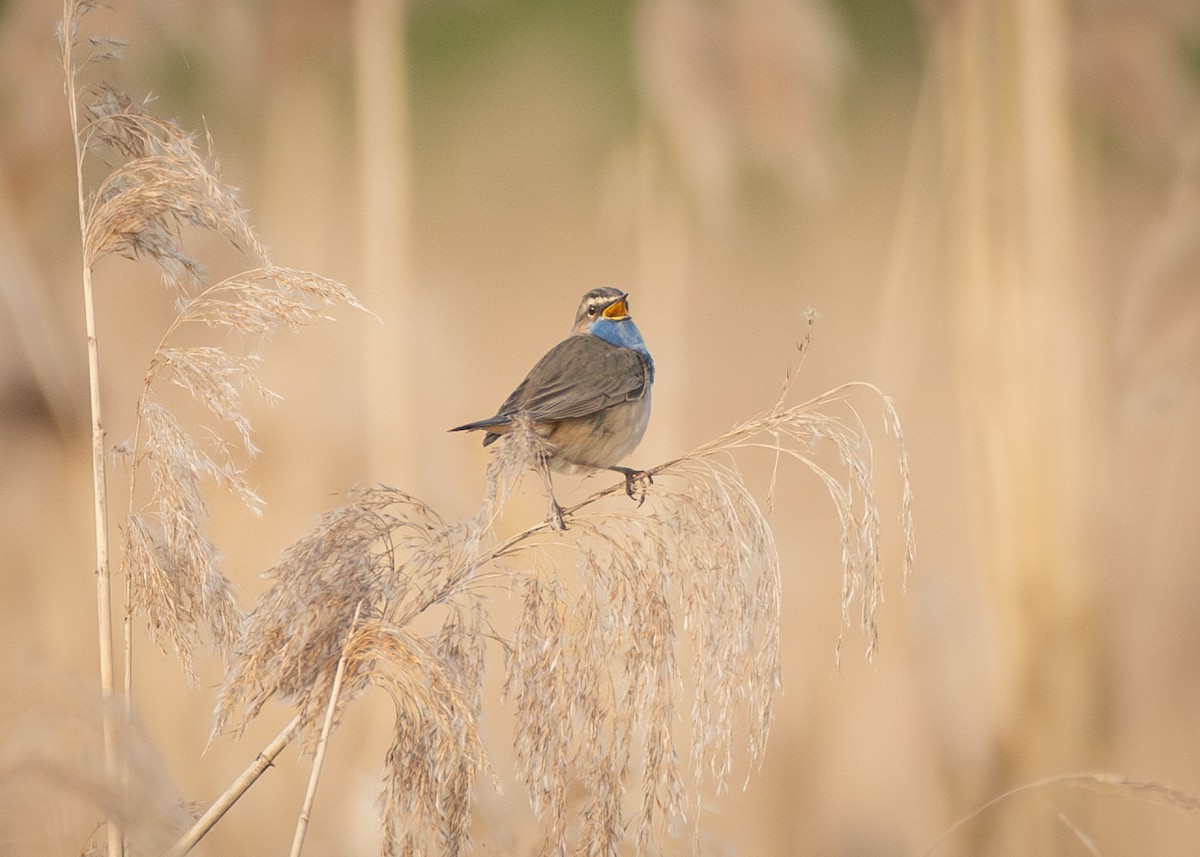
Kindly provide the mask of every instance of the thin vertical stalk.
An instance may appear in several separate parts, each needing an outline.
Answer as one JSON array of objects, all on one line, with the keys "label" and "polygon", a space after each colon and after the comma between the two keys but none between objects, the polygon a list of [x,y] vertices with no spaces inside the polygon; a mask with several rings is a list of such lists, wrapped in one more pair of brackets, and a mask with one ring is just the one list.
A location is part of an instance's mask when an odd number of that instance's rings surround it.
[{"label": "thin vertical stalk", "polygon": [[291,857],[300,857],[322,768],[335,715],[347,658],[353,639],[362,606],[361,601],[356,608],[339,661],[336,668],[326,712],[318,742],[316,746],[311,773],[301,811],[298,818],[291,851]]},{"label": "thin vertical stalk", "polygon": [[[114,673],[108,528],[108,508],[105,457],[105,436],[102,418],[99,382],[99,358],[91,259],[87,251],[88,218],[83,169],[85,151],[81,143],[73,47],[78,7],[69,0],[65,0],[63,17],[62,54],[66,92],[75,156],[77,195],[81,241],[83,247],[82,278],[88,360],[92,438],[98,631],[101,694],[104,702],[103,740],[106,776],[114,784],[118,779],[118,764],[116,743],[116,714],[111,704],[114,693]],[[110,857],[120,857],[123,853],[123,836],[120,826],[110,812],[107,822],[107,852]]]}]

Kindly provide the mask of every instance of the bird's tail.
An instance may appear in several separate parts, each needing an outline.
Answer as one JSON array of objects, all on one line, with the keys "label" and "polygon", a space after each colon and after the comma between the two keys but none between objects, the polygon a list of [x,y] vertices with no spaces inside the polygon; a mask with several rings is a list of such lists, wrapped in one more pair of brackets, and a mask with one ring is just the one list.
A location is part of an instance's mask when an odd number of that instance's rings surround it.
[{"label": "bird's tail", "polygon": [[457,426],[448,430],[452,432],[491,429],[506,424],[509,420],[498,417],[494,417],[483,420],[473,422]]},{"label": "bird's tail", "polygon": [[483,443],[486,446],[498,439],[511,425],[511,421],[508,417],[497,416],[461,425],[448,430],[453,432],[483,430],[487,431]]}]

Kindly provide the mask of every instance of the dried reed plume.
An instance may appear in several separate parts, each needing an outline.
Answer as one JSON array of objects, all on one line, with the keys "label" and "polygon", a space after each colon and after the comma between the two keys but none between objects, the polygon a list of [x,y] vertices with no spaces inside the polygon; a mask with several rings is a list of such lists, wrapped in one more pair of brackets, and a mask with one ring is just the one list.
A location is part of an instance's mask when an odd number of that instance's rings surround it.
[{"label": "dried reed plume", "polygon": [[[850,385],[799,405],[786,404],[790,381],[777,406],[685,456],[651,469],[644,507],[593,512],[599,500],[624,488],[616,483],[566,511],[570,528],[561,534],[546,521],[499,541],[490,527],[515,481],[540,464],[538,438],[530,431],[516,431],[496,444],[482,508],[470,521],[448,523],[413,496],[386,486],[361,490],[283,553],[247,622],[217,709],[217,730],[239,729],[273,697],[292,703],[311,745],[340,665],[344,668],[343,704],[373,684],[387,689],[396,707],[396,736],[385,762],[385,854],[459,854],[466,844],[474,782],[487,763],[477,730],[485,646],[490,639],[502,646],[506,663],[505,690],[513,709],[518,775],[544,828],[543,853],[616,853],[628,839],[639,852],[661,848],[669,838],[695,826],[706,776],[721,791],[733,772],[735,749],[744,742],[752,763],[763,757],[779,677],[779,562],[770,525],[731,461],[731,453],[758,447],[795,459],[816,473],[832,497],[843,525],[844,611],[859,603],[868,658],[877,650],[875,611],[882,594],[878,552],[880,520],[874,492],[872,442],[846,397],[856,388],[877,392],[868,385]],[[886,425],[899,438],[907,573],[914,549],[907,470],[899,424],[889,399],[882,397]],[[492,587],[514,592],[523,604],[514,629],[493,628],[485,595]],[[829,440],[846,475],[839,476],[820,462],[821,442]],[[749,729],[744,738],[735,726],[743,714]],[[849,419],[829,414],[841,402]],[[438,630],[418,634],[417,624]]]},{"label": "dried reed plume", "polygon": [[[105,162],[108,172],[82,202],[83,264],[89,273],[100,259],[113,253],[153,261],[176,296],[177,312],[151,359],[137,407],[137,421],[132,440],[122,447],[131,478],[123,547],[129,610],[146,616],[152,637],[178,654],[192,680],[194,652],[205,644],[224,652],[238,636],[241,616],[231,585],[218,568],[219,553],[205,532],[207,509],[201,489],[209,478],[257,512],[262,502],[244,478],[245,461],[256,452],[242,400],[247,393],[272,401],[276,396],[257,379],[258,356],[232,353],[220,345],[172,347],[172,337],[184,326],[197,323],[219,331],[262,337],[282,327],[294,330],[323,315],[318,306],[342,303],[361,308],[345,286],[326,277],[271,265],[234,190],[221,181],[214,164],[199,151],[192,136],[103,83],[75,95],[79,70],[70,58],[78,44],[80,20],[95,4],[84,2],[65,5],[63,40],[72,97],[80,97],[86,122],[75,131],[79,158]],[[209,285],[203,267],[183,251],[185,226],[218,233],[257,261],[260,266]],[[212,416],[215,427],[185,426],[159,397],[165,381],[185,391]],[[92,39],[103,48],[86,61],[116,57],[114,40]],[[144,475],[151,483],[144,490],[139,481]]]},{"label": "dried reed plume", "polygon": [[[192,297],[182,297],[177,315],[151,360],[138,403],[137,424],[127,454],[130,476],[130,506],[125,529],[124,552],[132,609],[147,616],[153,638],[177,652],[190,679],[195,679],[192,666],[195,650],[205,644],[226,653],[238,637],[242,617],[230,584],[218,568],[219,553],[204,531],[207,510],[202,493],[205,478],[230,491],[255,513],[263,503],[244,478],[245,462],[257,451],[241,401],[247,393],[270,401],[277,397],[258,380],[258,355],[234,355],[219,346],[170,347],[166,343],[181,326],[193,322],[246,335],[267,336],[280,326],[296,329],[320,315],[314,304],[359,304],[342,284],[310,273],[266,265],[211,285]],[[165,381],[185,391],[208,412],[216,424],[233,428],[232,440],[210,428],[201,433],[184,426],[162,402],[157,392]],[[150,479],[149,496],[138,507],[139,476],[145,471]]]},{"label": "dried reed plume", "polygon": [[[566,511],[571,529],[562,534],[543,522],[501,541],[492,527],[521,475],[546,465],[536,434],[518,430],[496,444],[479,513],[467,521],[448,522],[410,493],[382,486],[359,490],[288,548],[268,574],[273,582],[244,616],[206,530],[208,482],[230,492],[254,511],[262,504],[244,475],[256,447],[242,404],[245,396],[274,397],[257,378],[258,358],[216,345],[178,347],[174,335],[187,324],[253,339],[309,323],[329,304],[360,305],[340,282],[271,265],[234,193],[186,133],[105,85],[78,92],[79,21],[95,4],[67,0],[61,41],[77,150],[89,346],[96,357],[90,274],[98,259],[114,253],[152,260],[176,296],[176,314],[149,363],[137,404],[135,431],[122,450],[129,473],[129,504],[123,527],[126,722],[132,669],[130,633],[133,617],[144,617],[152,639],[177,654],[190,679],[197,652],[207,645],[225,655],[227,668],[215,712],[215,733],[238,732],[273,698],[294,706],[295,717],[247,771],[170,850],[185,854],[295,736],[316,754],[292,850],[300,853],[327,740],[342,707],[374,685],[393,699],[396,721],[392,745],[383,755],[384,854],[460,854],[467,845],[477,778],[490,770],[479,732],[486,646],[499,645],[505,657],[504,689],[513,709],[517,773],[544,828],[542,854],[655,851],[680,834],[698,835],[700,795],[706,784],[726,788],[740,743],[755,764],[765,751],[779,675],[780,574],[771,524],[735,469],[734,454],[757,448],[796,461],[815,474],[831,495],[842,526],[843,616],[858,603],[869,658],[877,649],[875,614],[882,593],[872,443],[848,396],[857,390],[881,395],[885,426],[899,440],[906,575],[913,558],[911,501],[902,435],[891,401],[867,384],[851,384],[799,405],[788,405],[791,377],[775,407],[686,455],[650,469],[642,506],[603,510],[598,502],[624,487],[613,484]],[[188,229],[215,231],[255,260],[253,270],[213,283],[183,244]],[[100,616],[107,608],[105,452],[93,358]],[[487,595],[492,590],[514,593],[522,607],[514,628],[495,627]],[[211,426],[186,424],[168,405],[168,384],[196,400]],[[104,734],[107,777],[118,782],[123,753],[111,715]],[[108,854],[123,851],[122,815],[108,810]],[[102,619],[102,689],[111,697],[113,666]],[[104,177],[85,194],[84,159],[104,162]],[[114,56],[113,40],[91,40],[103,59]],[[824,446],[834,452],[836,468],[825,464]]]},{"label": "dried reed plume", "polygon": [[[138,402],[134,435],[121,449],[129,466],[129,504],[123,527],[125,719],[131,718],[133,616],[145,616],[151,637],[179,656],[187,676],[194,680],[193,660],[198,647],[208,646],[226,654],[239,635],[243,618],[230,583],[218,568],[219,552],[206,533],[205,479],[213,480],[256,510],[261,502],[244,479],[244,461],[256,452],[241,404],[246,393],[272,398],[256,377],[257,356],[232,354],[222,346],[174,347],[172,337],[183,325],[198,323],[217,330],[262,337],[281,327],[295,329],[320,316],[318,306],[339,303],[360,306],[344,286],[323,276],[272,266],[233,190],[221,181],[215,163],[200,151],[191,135],[106,84],[84,85],[83,71],[96,62],[118,58],[122,44],[100,36],[81,41],[82,19],[99,5],[91,0],[65,0],[59,37],[75,151],[91,391],[102,697],[115,696],[115,667],[112,642],[105,428],[101,411],[93,271],[98,261],[113,254],[151,260],[175,294],[177,314],[152,357]],[[187,230],[210,231],[225,238],[254,260],[255,269],[210,285],[203,267],[183,250]],[[216,427],[184,424],[159,396],[165,381],[185,390],[210,414]],[[109,777],[115,780],[120,767],[116,722],[110,709],[105,721],[105,756]],[[109,813],[107,853],[119,856],[124,846],[120,825]]]}]

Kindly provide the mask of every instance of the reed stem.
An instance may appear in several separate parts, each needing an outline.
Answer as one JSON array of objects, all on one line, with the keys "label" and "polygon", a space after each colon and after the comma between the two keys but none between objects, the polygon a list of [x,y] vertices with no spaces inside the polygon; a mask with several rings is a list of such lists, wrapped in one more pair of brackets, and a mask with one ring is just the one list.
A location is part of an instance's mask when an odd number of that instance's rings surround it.
[{"label": "reed stem", "polygon": [[[62,52],[66,94],[75,155],[77,196],[81,241],[83,248],[82,279],[88,361],[92,444],[96,563],[96,587],[101,694],[104,702],[103,740],[106,777],[115,784],[119,776],[116,742],[116,712],[111,704],[115,689],[114,672],[108,527],[108,510],[105,453],[105,436],[102,417],[99,377],[99,357],[91,260],[87,254],[88,215],[83,170],[85,153],[81,144],[76,83],[76,70],[73,55],[73,34],[79,9],[69,0],[64,1]],[[123,854],[123,836],[120,826],[110,812],[107,822],[108,855],[119,857]]]}]

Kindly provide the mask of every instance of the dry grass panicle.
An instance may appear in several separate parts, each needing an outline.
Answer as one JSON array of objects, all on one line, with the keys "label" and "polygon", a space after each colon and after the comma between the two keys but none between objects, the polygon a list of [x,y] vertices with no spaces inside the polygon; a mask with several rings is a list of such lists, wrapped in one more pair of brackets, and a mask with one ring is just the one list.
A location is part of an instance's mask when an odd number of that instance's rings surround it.
[{"label": "dry grass panicle", "polygon": [[318,307],[342,304],[363,311],[367,311],[343,283],[311,272],[267,264],[232,276],[213,284],[183,304],[176,325],[186,322],[200,322],[214,329],[252,336],[269,336],[281,327],[296,331],[316,320],[330,318]]},{"label": "dry grass panicle", "polygon": [[265,253],[234,190],[221,182],[215,168],[198,149],[193,138],[173,122],[159,118],[121,92],[103,83],[86,90],[84,109],[89,121],[80,131],[80,152],[103,159],[109,152],[124,161],[112,167],[88,197],[85,210],[84,255],[90,266],[112,252],[132,258],[148,258],[159,266],[166,285],[183,290],[203,282],[203,267],[183,251],[182,227],[186,225],[220,234],[248,253],[265,259]]},{"label": "dry grass panicle", "polygon": [[[278,397],[257,378],[258,355],[230,353],[223,345],[173,347],[165,343],[183,322],[196,321],[241,333],[267,335],[282,326],[293,328],[320,316],[311,302],[331,303],[337,299],[358,306],[341,284],[307,273],[267,267],[223,281],[182,302],[181,309],[152,358],[138,403],[136,428],[125,459],[129,466],[130,527],[126,531],[126,562],[141,562],[126,568],[134,587],[130,603],[151,615],[151,632],[179,652],[190,675],[193,650],[205,627],[213,630],[208,639],[222,652],[236,639],[239,622],[228,582],[218,569],[219,554],[206,535],[207,508],[201,495],[206,478],[232,493],[256,514],[263,503],[245,478],[245,466],[257,451],[242,403],[247,393],[272,402]],[[213,426],[186,427],[164,403],[158,392],[165,381],[184,391],[211,415]],[[143,500],[139,476],[149,476],[148,499]]]},{"label": "dry grass panicle", "polygon": [[[123,449],[130,474],[123,549],[127,607],[147,617],[149,632],[163,647],[177,652],[189,677],[194,680],[194,656],[205,645],[227,654],[239,634],[242,617],[230,583],[219,570],[220,553],[207,534],[203,482],[208,479],[229,490],[255,512],[263,504],[244,476],[245,465],[256,450],[242,404],[247,394],[271,400],[277,397],[259,381],[257,355],[232,353],[225,345],[174,346],[171,339],[183,325],[196,322],[215,330],[265,337],[282,326],[294,330],[324,315],[317,307],[340,303],[362,308],[343,284],[318,275],[271,265],[235,190],[222,182],[215,162],[201,153],[191,135],[105,83],[84,86],[81,77],[84,66],[117,56],[115,40],[91,39],[94,50],[77,65],[81,20],[97,4],[67,2],[61,36],[77,148],[84,268],[89,273],[100,259],[114,253],[153,261],[176,296],[177,312],[150,361],[138,402],[135,432]],[[203,266],[184,251],[185,226],[221,235],[259,263],[252,269],[209,285]],[[212,417],[213,426],[185,426],[160,396],[164,382],[183,390]],[[100,176],[85,197],[84,180],[95,172]]]},{"label": "dry grass panicle", "polygon": [[396,626],[368,625],[356,636],[349,651],[348,671],[387,691],[395,708],[395,732],[384,759],[384,788],[381,798],[384,855],[433,854],[458,855],[466,845],[476,775],[487,766],[478,730],[479,704],[476,688],[479,675],[454,656],[462,650],[445,637],[428,640]]},{"label": "dry grass panicle", "polygon": [[[738,425],[685,456],[648,471],[654,475],[693,461],[710,462],[741,450],[761,449],[773,454],[775,465],[766,504],[770,510],[780,463],[788,458],[804,466],[825,487],[840,522],[843,575],[842,602],[843,624],[850,627],[852,606],[858,602],[860,624],[866,640],[866,658],[873,661],[878,647],[877,610],[883,598],[883,579],[878,545],[882,527],[875,483],[875,457],[873,439],[855,403],[857,397],[879,400],[883,428],[896,442],[896,460],[902,486],[898,519],[905,542],[901,582],[905,587],[917,556],[912,491],[904,433],[892,399],[868,382],[849,382],[794,406],[788,404],[800,367],[786,375],[780,397],[771,409]],[[801,367],[810,342],[816,313],[806,311],[807,327],[798,346]],[[754,509],[758,509],[734,469],[730,471],[731,481]],[[836,466],[829,464],[825,452],[830,446],[836,458]],[[839,660],[843,640],[839,637],[837,649]],[[768,522],[761,524],[770,532]]]},{"label": "dry grass panicle", "polygon": [[[740,743],[753,764],[764,754],[779,677],[780,573],[772,527],[729,458],[740,449],[763,447],[813,468],[836,501],[843,525],[848,597],[860,598],[868,658],[877,650],[874,612],[879,602],[878,529],[870,440],[852,407],[850,420],[831,416],[822,409],[845,400],[848,388],[793,407],[783,403],[683,457],[652,469],[644,507],[634,511],[593,511],[590,507],[624,487],[619,482],[566,511],[571,528],[560,534],[546,521],[500,541],[491,528],[517,478],[542,464],[540,440],[528,430],[517,430],[496,443],[480,511],[471,521],[448,523],[407,493],[381,486],[361,491],[288,549],[271,574],[276,580],[251,613],[218,706],[218,729],[245,724],[273,695],[295,704],[311,739],[341,658],[346,660],[342,704],[372,684],[386,689],[396,705],[396,734],[385,760],[384,815],[387,853],[457,853],[465,846],[475,781],[487,764],[477,732],[485,646],[495,640],[505,652],[505,693],[513,708],[517,774],[543,827],[542,853],[614,853],[627,845],[653,852],[690,828],[697,837],[700,796],[709,780],[718,791],[727,787]],[[522,606],[515,628],[493,628],[483,593],[494,586],[515,592]],[[819,446],[832,439],[844,476],[822,464]],[[901,511],[911,558],[911,493],[906,489]],[[418,634],[413,628],[440,614],[437,632]],[[885,400],[885,423],[899,434],[894,412]]]},{"label": "dry grass panicle", "polygon": [[[276,582],[260,597],[248,619],[217,707],[217,731],[240,727],[258,714],[267,700],[276,697],[295,704],[311,746],[322,708],[330,696],[339,659],[344,657],[346,677],[339,703],[344,704],[370,686],[382,687],[394,702],[396,718],[395,742],[385,755],[382,803],[386,854],[455,853],[465,844],[476,772],[486,766],[476,726],[482,701],[484,647],[491,634],[479,594],[471,583],[481,563],[479,521],[447,524],[424,503],[394,488],[377,487],[358,491],[350,504],[325,515],[321,522],[286,551],[270,574]],[[435,608],[443,609],[438,632],[421,637],[409,626]],[[493,470],[491,479],[498,495],[507,493],[502,476]],[[494,511],[488,502],[479,519],[489,522]]]},{"label": "dry grass panicle", "polygon": [[446,534],[445,526],[430,508],[396,489],[374,488],[358,492],[351,503],[325,514],[317,526],[291,545],[267,574],[275,582],[258,598],[235,649],[233,663],[223,685],[217,716],[217,732],[254,718],[268,699],[275,697],[298,702],[307,713],[305,722],[312,723],[319,714],[359,605],[365,625],[378,622],[410,593],[405,565],[398,556],[431,548]]},{"label": "dry grass panicle", "polygon": [[[771,719],[771,697],[778,685],[778,565],[769,531],[733,474],[717,462],[690,460],[660,472],[648,499],[650,514],[573,515],[567,538],[576,560],[547,574],[524,574],[522,617],[509,649],[507,691],[517,709],[518,771],[538,812],[547,820],[546,854],[568,847],[568,834],[578,828],[580,841],[605,854],[617,850],[631,824],[639,853],[660,845],[678,831],[683,819],[696,817],[696,798],[706,771],[722,789],[732,764],[738,708],[749,713],[751,757],[760,756]],[[577,818],[570,817],[572,787],[585,793]],[[690,730],[689,753],[677,747],[677,729]],[[631,781],[641,784],[628,799]]]},{"label": "dry grass panicle", "polygon": [[[654,468],[644,513],[582,514],[583,507],[621,487],[615,485],[569,510],[571,528],[563,538],[576,555],[574,564],[544,562],[551,573],[522,572],[523,613],[508,650],[507,690],[516,708],[518,771],[546,828],[544,854],[572,849],[613,854],[630,835],[639,853],[660,848],[689,819],[694,826],[705,777],[723,790],[734,767],[734,750],[743,739],[752,762],[761,759],[772,720],[772,698],[779,685],[779,563],[770,524],[728,457],[737,450],[762,447],[799,461],[819,476],[833,498],[843,526],[844,610],[858,599],[869,659],[878,647],[875,613],[883,593],[877,546],[880,528],[870,436],[847,398],[853,385],[793,407],[780,400],[774,408],[683,457]],[[914,557],[911,499],[902,445],[899,458],[904,485],[901,518],[906,540],[906,567]],[[823,463],[819,447],[831,440],[844,476]],[[903,442],[893,407],[884,397],[885,425]],[[849,418],[831,415],[830,405],[846,404]],[[677,744],[678,729],[690,734],[685,754]],[[749,726],[745,740],[736,735],[740,714]],[[568,796],[580,786],[586,796],[579,803]]]}]

